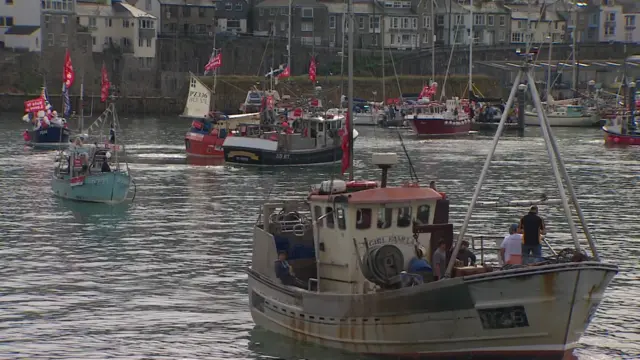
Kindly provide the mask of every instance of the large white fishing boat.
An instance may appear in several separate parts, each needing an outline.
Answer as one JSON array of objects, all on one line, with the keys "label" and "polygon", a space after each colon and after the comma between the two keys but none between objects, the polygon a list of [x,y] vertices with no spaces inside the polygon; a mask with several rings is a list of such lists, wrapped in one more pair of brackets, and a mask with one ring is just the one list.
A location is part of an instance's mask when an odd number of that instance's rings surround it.
[{"label": "large white fishing boat", "polygon": [[[479,355],[502,356],[546,355],[559,359],[572,352],[594,315],[608,285],[618,270],[617,266],[601,262],[544,113],[540,111],[539,119],[560,196],[560,200],[514,201],[505,205],[538,204],[562,204],[576,249],[565,249],[564,256],[551,256],[527,265],[481,266],[458,266],[456,259],[474,208],[479,204],[478,197],[507,118],[503,115],[455,245],[453,239],[453,225],[448,221],[449,203],[445,194],[415,185],[387,187],[387,170],[397,162],[395,154],[374,154],[372,162],[382,169],[381,183],[327,180],[300,201],[270,201],[264,204],[260,218],[253,230],[253,252],[248,282],[251,315],[258,326],[294,339],[352,352],[401,356],[422,356],[468,358]],[[433,282],[428,274],[412,271],[409,263],[426,255],[428,260],[440,245],[451,251],[445,277]],[[571,212],[570,203],[575,210],[593,254],[589,257],[581,250]],[[524,66],[528,72],[518,73],[506,107],[511,108],[522,75],[526,74],[529,84],[534,84],[529,68],[530,60]],[[536,89],[531,88],[537,108],[542,109]],[[562,185],[563,179],[570,195],[570,201]]]}]

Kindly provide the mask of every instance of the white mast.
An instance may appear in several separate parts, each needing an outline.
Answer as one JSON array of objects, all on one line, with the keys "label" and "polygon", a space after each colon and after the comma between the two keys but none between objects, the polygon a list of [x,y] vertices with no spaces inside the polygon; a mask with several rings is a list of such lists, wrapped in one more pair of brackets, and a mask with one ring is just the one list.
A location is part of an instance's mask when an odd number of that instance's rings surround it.
[{"label": "white mast", "polygon": [[473,29],[474,19],[474,13],[473,8],[474,4],[473,0],[470,0],[470,17],[469,40],[469,67],[468,90],[468,96],[470,99],[473,92],[473,83],[472,79],[473,73],[473,51],[474,33]]}]

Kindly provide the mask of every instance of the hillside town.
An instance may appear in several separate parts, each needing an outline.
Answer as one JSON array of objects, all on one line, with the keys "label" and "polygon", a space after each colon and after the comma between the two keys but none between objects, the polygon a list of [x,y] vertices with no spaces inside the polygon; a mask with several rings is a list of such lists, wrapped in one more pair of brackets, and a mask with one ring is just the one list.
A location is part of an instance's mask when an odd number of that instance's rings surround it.
[{"label": "hillside town", "polygon": [[[0,5],[0,49],[23,56],[12,61],[29,71],[36,69],[55,85],[65,49],[70,49],[76,65],[89,79],[85,83],[88,88],[98,84],[100,66],[105,62],[113,72],[114,84],[128,81],[127,92],[138,95],[148,89],[161,89],[165,96],[180,88],[177,78],[187,72],[200,73],[214,46],[223,50],[222,74],[261,75],[268,65],[290,63],[292,76],[306,73],[311,55],[317,59],[320,73],[337,73],[328,58],[343,52],[346,36],[346,2],[332,0],[21,0],[1,0]],[[447,53],[454,46],[466,47],[472,40],[477,51],[496,49],[513,49],[531,43],[570,47],[573,42],[580,47],[595,46],[600,43],[615,44],[640,44],[640,2],[633,0],[586,0],[582,1],[504,0],[493,1],[445,0],[354,0],[354,47],[357,53],[373,56],[384,49],[403,56],[441,50]],[[398,73],[425,72],[420,67],[403,65],[400,60]],[[23,54],[27,52],[40,55],[26,59]],[[19,78],[24,79],[24,74],[15,74]],[[289,47],[292,59],[288,59]]]}]

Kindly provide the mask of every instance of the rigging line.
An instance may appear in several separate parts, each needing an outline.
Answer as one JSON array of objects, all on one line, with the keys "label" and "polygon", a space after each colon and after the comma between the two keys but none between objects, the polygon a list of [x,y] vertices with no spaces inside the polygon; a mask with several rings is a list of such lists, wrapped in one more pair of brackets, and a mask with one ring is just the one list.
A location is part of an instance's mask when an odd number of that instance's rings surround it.
[{"label": "rigging line", "polygon": [[407,158],[409,164],[410,174],[411,179],[417,183],[419,183],[419,180],[417,174],[413,165],[409,154],[404,143],[403,138],[399,130],[397,128],[397,133],[399,137],[401,146],[402,146],[404,153]]}]

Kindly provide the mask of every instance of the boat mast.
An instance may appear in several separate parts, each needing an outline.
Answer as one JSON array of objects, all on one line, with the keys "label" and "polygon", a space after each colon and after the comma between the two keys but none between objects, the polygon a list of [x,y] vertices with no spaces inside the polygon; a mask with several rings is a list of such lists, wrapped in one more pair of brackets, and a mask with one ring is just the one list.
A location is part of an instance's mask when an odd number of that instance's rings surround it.
[{"label": "boat mast", "polygon": [[[219,68],[215,68],[213,76],[214,76],[212,93],[212,97],[210,105],[210,111],[215,111],[216,92],[217,82],[217,77]],[[218,51],[216,48],[216,21],[214,17],[213,23],[214,21],[213,28],[213,54],[214,58],[218,55]]]},{"label": "boat mast", "polygon": [[468,36],[469,42],[469,67],[468,90],[468,98],[471,99],[473,92],[473,83],[472,79],[473,73],[473,51],[474,33],[473,28],[474,30],[474,12],[473,10],[474,4],[473,0],[470,0],[470,19],[469,38]]},{"label": "boat mast", "polygon": [[287,68],[289,69],[289,73],[291,73],[291,54],[292,28],[292,6],[293,0],[289,0],[288,17],[288,34],[287,55]]},{"label": "boat mast", "polygon": [[[341,37],[341,70],[340,74],[341,78],[340,85],[340,96],[341,94],[339,108],[342,108],[342,97],[344,94],[344,63],[345,53],[344,55],[345,47],[345,38],[344,27],[346,12],[346,8],[347,7],[343,6],[343,11],[341,19],[342,24]],[[342,5],[346,5],[346,0]]]},{"label": "boat mast", "polygon": [[83,72],[80,89],[80,97],[79,110],[80,114],[79,121],[79,131],[81,135],[84,131],[84,106],[83,102],[84,88],[84,70]]},{"label": "boat mast", "polygon": [[[435,33],[435,28],[434,23],[435,19],[434,12],[434,4],[432,3],[436,0],[427,0],[430,1],[430,16],[429,21],[430,19],[429,25],[431,26],[432,44],[432,57],[431,61],[432,83],[435,82],[435,38],[436,40]],[[434,93],[434,97],[435,99],[435,95]]]},{"label": "boat mast", "polygon": [[553,38],[550,31],[549,38],[549,50],[548,61],[547,69],[548,71],[547,76],[547,80],[546,93],[547,91],[546,100],[547,106],[551,105],[550,104],[551,84],[551,72],[552,52]]},{"label": "boat mast", "polygon": [[577,71],[576,48],[576,30],[578,14],[577,13],[577,9],[574,8],[573,14],[572,45],[572,59],[573,63],[572,76],[572,84],[574,95],[574,99],[578,94],[578,75]]},{"label": "boat mast", "polygon": [[348,0],[348,73],[348,114],[349,118],[348,125],[348,129],[349,159],[349,179],[351,182],[354,178],[353,163],[353,115],[353,48],[353,35],[354,31],[353,16],[353,0]]},{"label": "boat mast", "polygon": [[[381,19],[379,23],[381,35],[381,54],[382,82],[382,101],[383,107],[386,102],[386,90],[385,67],[385,54],[384,23],[384,10],[385,8],[383,3],[382,10],[382,14]],[[375,9],[376,3],[374,3],[374,11]],[[374,30],[375,32],[375,27]]]}]

